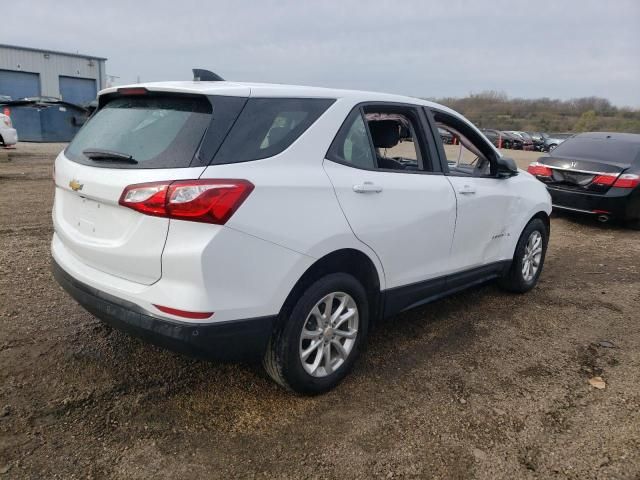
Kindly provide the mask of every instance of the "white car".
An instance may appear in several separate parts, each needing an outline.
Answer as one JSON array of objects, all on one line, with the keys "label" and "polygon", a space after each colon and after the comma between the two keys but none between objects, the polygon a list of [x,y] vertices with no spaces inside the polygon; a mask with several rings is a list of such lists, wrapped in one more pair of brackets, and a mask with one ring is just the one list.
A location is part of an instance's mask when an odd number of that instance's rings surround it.
[{"label": "white car", "polygon": [[[262,359],[267,372],[280,384],[299,393],[313,394],[330,390],[349,372],[371,328],[382,319],[481,282],[496,279],[508,290],[522,293],[534,287],[541,273],[549,234],[550,197],[543,184],[502,156],[466,118],[445,107],[419,99],[375,93],[294,86],[206,81],[143,84],[100,91],[98,109],[55,163],[54,233],[52,242],[53,268],[58,282],[85,308],[108,324],[167,347],[217,359]],[[454,133],[461,145],[443,147],[438,127]]]},{"label": "white car", "polygon": [[17,131],[13,127],[10,117],[4,114],[0,113],[0,145],[5,146],[10,146],[15,144],[18,142],[18,138]]}]

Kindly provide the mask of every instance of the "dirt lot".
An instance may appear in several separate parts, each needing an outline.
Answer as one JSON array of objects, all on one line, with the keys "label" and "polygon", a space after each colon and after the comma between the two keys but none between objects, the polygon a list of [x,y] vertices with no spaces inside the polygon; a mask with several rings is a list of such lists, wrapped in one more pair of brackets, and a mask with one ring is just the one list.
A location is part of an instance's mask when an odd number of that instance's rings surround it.
[{"label": "dirt lot", "polygon": [[[154,347],[107,328],[82,309],[55,284],[49,271],[50,211],[53,189],[51,179],[52,147],[20,145],[0,167],[0,478],[474,478],[607,478],[640,479],[640,233],[570,217],[553,217],[550,249],[539,287],[525,296],[508,295],[489,284],[397,317],[373,333],[368,347],[352,375],[335,391],[317,398],[299,398],[277,388],[257,367],[219,364],[193,360]],[[594,376],[602,376],[607,386],[601,391],[587,383]],[[522,165],[537,155],[519,152]]]}]

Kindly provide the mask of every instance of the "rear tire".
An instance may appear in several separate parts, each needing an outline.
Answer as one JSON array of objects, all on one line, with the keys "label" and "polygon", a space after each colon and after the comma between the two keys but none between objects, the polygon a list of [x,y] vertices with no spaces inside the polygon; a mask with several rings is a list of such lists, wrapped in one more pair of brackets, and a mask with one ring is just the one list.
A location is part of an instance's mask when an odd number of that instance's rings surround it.
[{"label": "rear tire", "polygon": [[272,379],[285,388],[301,394],[312,395],[326,392],[337,386],[351,370],[366,339],[368,331],[369,310],[366,291],[358,280],[346,273],[334,273],[321,278],[307,288],[295,303],[288,318],[283,318],[280,327],[274,331],[263,360],[263,366]]},{"label": "rear tire", "polygon": [[518,241],[510,269],[499,281],[499,285],[505,290],[516,293],[524,293],[529,291],[535,287],[542,271],[548,243],[548,231],[544,222],[540,218],[535,218],[527,224]]}]

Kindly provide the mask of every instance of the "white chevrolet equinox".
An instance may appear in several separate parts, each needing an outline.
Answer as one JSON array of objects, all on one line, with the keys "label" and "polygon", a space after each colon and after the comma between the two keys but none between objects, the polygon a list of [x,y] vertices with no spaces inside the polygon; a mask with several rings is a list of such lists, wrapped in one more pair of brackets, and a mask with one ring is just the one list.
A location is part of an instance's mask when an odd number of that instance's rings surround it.
[{"label": "white chevrolet equinox", "polygon": [[[535,286],[541,273],[549,236],[550,198],[543,184],[501,155],[476,127],[459,114],[443,106],[418,99],[377,93],[279,85],[198,80],[190,82],[152,83],[102,90],[97,111],[55,161],[54,235],[52,241],[53,269],[57,281],[86,309],[106,323],[163,346],[206,357],[237,360],[261,359],[269,375],[284,388],[311,395],[332,389],[348,374],[365,342],[368,332],[382,319],[471,286],[493,279],[510,292],[526,292]],[[455,145],[442,145],[443,130]]]}]

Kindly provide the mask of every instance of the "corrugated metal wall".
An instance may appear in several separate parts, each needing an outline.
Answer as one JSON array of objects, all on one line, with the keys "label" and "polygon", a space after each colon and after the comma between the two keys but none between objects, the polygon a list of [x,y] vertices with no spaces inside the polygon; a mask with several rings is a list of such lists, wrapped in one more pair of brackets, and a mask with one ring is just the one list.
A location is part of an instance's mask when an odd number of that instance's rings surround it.
[{"label": "corrugated metal wall", "polygon": [[59,76],[75,77],[95,79],[99,90],[104,88],[106,83],[105,64],[104,60],[87,57],[78,57],[57,53],[42,51],[23,50],[19,48],[0,45],[0,70],[8,70],[38,73],[40,76],[41,96],[61,97],[59,82]]}]

